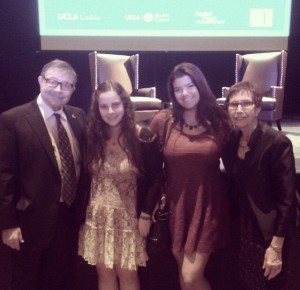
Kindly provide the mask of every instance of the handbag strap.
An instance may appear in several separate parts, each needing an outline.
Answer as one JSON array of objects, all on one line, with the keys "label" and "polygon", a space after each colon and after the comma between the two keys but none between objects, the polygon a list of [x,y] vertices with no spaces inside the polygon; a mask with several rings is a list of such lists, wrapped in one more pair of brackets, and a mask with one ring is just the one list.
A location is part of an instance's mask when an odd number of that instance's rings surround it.
[{"label": "handbag strap", "polygon": [[[170,109],[167,109],[166,111],[165,109],[166,117],[164,124],[162,139],[161,152],[165,147],[167,142],[170,135],[171,130],[172,118],[172,114]],[[162,192],[159,203],[159,209],[162,210],[166,207],[167,200],[167,196],[165,187],[166,177],[166,172],[164,166],[164,162],[163,164],[163,187]]]}]

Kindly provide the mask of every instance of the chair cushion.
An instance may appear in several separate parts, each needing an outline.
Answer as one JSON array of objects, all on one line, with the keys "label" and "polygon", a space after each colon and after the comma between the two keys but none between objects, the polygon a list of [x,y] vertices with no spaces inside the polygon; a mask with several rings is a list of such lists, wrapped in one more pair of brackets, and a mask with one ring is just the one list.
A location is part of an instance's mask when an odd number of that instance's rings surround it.
[{"label": "chair cushion", "polygon": [[144,110],[142,111],[135,111],[135,118],[136,122],[140,122],[138,123],[144,122],[145,125],[149,125],[149,124],[151,120],[154,116],[155,114],[159,112],[159,110]]},{"label": "chair cushion", "polygon": [[[276,52],[275,53],[250,54],[242,56],[243,62],[242,67],[240,72],[243,81],[248,81],[252,83],[256,86],[258,90],[265,94],[265,95],[270,96],[271,90],[270,86],[277,86],[279,83],[279,75],[280,77],[279,67],[281,54]],[[244,70],[244,75],[242,74]]]},{"label": "chair cushion", "polygon": [[134,106],[135,110],[139,110],[137,111],[144,110],[160,110],[162,105],[161,99],[141,96],[131,96],[130,98]]},{"label": "chair cushion", "polygon": [[98,68],[98,79],[102,82],[109,80],[114,80],[120,83],[128,94],[132,94],[133,88],[132,84],[127,68],[128,64],[129,66],[130,57],[121,55],[101,54],[97,54]]},{"label": "chair cushion", "polygon": [[224,107],[225,107],[225,104],[226,98],[222,97],[221,98],[217,98],[216,101],[219,106]]}]

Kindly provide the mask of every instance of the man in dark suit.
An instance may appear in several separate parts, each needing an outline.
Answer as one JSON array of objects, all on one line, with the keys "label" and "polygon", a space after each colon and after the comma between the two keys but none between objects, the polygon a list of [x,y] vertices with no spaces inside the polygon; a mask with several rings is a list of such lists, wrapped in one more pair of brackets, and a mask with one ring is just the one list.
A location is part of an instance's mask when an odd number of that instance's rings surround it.
[{"label": "man in dark suit", "polygon": [[[66,62],[59,60],[54,60],[44,66],[38,79],[40,87],[40,94],[35,100],[2,113],[0,117],[0,225],[3,243],[11,249],[12,265],[12,289],[67,289],[72,261],[76,254],[77,234],[76,215],[80,209],[81,185],[83,171],[81,167],[84,123],[85,114],[81,109],[67,105],[75,89],[77,76],[73,68]],[[61,132],[62,130],[65,140],[61,141]],[[69,157],[64,156],[69,153]]]}]

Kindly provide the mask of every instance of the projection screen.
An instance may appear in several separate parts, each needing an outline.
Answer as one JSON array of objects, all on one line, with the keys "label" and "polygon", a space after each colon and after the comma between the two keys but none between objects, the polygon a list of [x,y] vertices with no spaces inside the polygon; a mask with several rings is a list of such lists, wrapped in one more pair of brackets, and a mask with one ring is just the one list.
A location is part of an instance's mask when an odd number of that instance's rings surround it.
[{"label": "projection screen", "polygon": [[291,0],[253,0],[249,1],[233,0],[150,0],[84,0],[38,0],[39,26],[42,50],[67,50],[150,51],[218,51],[241,50],[287,50],[290,26],[291,8]]}]

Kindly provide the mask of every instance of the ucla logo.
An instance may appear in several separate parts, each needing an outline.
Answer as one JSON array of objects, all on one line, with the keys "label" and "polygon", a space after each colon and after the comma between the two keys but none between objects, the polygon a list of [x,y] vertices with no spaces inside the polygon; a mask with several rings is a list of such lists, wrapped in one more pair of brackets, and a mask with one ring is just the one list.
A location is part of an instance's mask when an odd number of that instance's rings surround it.
[{"label": "ucla logo", "polygon": [[127,14],[125,17],[126,20],[137,21],[135,20],[140,20],[140,16],[139,15],[131,14]]},{"label": "ucla logo", "polygon": [[66,13],[58,13],[57,16],[58,20],[65,20],[69,21],[78,20],[79,18],[78,14]]}]

